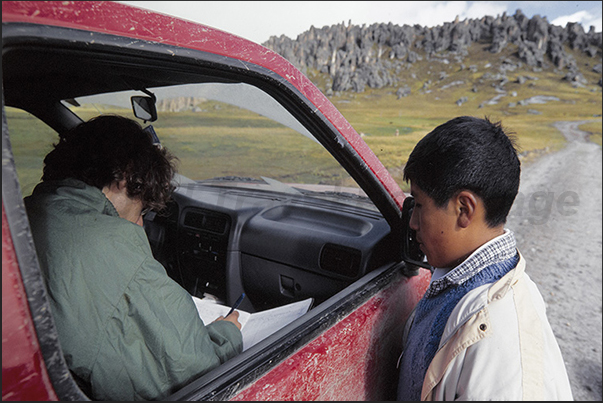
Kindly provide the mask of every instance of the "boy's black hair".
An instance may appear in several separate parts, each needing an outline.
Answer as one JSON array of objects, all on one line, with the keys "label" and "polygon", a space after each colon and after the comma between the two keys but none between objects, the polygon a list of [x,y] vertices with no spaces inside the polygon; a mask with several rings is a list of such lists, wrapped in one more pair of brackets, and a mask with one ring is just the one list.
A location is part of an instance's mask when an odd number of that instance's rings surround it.
[{"label": "boy's black hair", "polygon": [[404,181],[411,181],[430,197],[438,207],[444,207],[451,198],[463,190],[470,190],[482,199],[485,205],[487,223],[491,228],[504,224],[518,191],[520,178],[520,162],[517,155],[515,139],[506,134],[500,123],[492,123],[487,117],[483,119],[461,115],[437,127],[418,142],[411,154],[404,169]]}]

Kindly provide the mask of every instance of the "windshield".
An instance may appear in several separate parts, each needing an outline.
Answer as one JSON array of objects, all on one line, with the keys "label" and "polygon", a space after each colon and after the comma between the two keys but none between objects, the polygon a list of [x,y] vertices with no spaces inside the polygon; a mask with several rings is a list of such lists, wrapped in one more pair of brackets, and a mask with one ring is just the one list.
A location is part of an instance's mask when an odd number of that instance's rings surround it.
[{"label": "windshield", "polygon": [[[339,164],[290,113],[269,95],[255,87],[247,84],[203,83],[147,89],[157,98],[157,110],[158,118],[152,125],[162,144],[178,157],[179,183],[184,186],[199,183],[214,186],[231,186],[251,188],[260,190],[309,195],[376,210],[374,206],[355,182]],[[130,99],[131,95],[145,95],[137,90],[78,98],[67,103],[73,112],[85,120],[102,113],[114,113],[132,117]]]}]

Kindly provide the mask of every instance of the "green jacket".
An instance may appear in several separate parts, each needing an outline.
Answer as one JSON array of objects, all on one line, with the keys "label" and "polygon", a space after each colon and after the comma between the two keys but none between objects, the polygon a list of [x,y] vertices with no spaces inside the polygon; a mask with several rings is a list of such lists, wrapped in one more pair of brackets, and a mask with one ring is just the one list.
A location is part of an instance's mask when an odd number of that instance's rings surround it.
[{"label": "green jacket", "polygon": [[224,321],[204,325],[189,294],[166,274],[164,267],[154,259],[143,228],[119,217],[115,208],[100,190],[73,179],[40,183],[25,201],[33,236],[49,296],[52,312],[65,358],[70,370],[91,386],[91,398],[103,400],[127,400],[160,399],[197,377],[238,354],[242,349],[242,335],[234,324]]}]

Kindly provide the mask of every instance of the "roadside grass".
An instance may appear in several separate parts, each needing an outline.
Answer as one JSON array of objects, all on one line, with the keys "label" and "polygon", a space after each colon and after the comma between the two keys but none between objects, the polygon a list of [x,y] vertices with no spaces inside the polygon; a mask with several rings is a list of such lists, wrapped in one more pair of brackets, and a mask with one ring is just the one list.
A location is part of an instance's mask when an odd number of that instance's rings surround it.
[{"label": "roadside grass", "polygon": [[590,141],[599,145],[600,147],[602,144],[602,125],[601,121],[597,122],[592,122],[584,124],[579,126],[580,129],[586,132],[590,133],[589,138]]}]

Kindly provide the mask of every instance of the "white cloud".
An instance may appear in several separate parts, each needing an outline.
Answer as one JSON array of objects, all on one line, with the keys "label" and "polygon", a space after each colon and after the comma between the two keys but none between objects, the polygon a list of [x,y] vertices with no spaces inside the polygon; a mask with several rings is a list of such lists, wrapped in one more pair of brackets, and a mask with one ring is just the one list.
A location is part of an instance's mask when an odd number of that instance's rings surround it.
[{"label": "white cloud", "polygon": [[[355,25],[391,22],[398,25],[418,25],[431,27],[453,21],[458,16],[461,21],[465,19],[479,19],[486,15],[496,17],[506,11],[510,2],[504,1],[352,1],[345,2],[337,1],[141,1],[122,1],[139,7],[148,8],[223,30],[259,43],[265,42],[273,35],[279,36],[283,34],[293,39],[313,26],[317,28],[343,23],[347,25],[350,20]],[[567,17],[556,18],[554,23],[563,26],[570,20],[581,22],[586,31],[591,24],[596,26],[597,32],[601,32],[601,17],[594,19],[592,14],[580,12]],[[533,2],[544,12],[551,2]],[[526,6],[532,2],[520,2],[519,8]],[[506,13],[514,14],[515,10]]]},{"label": "white cloud", "polygon": [[564,27],[570,22],[576,22],[581,24],[587,33],[591,25],[595,27],[595,32],[601,32],[602,28],[602,17],[596,17],[587,11],[580,11],[573,14],[565,16],[561,16],[551,21],[552,24],[557,25]]},{"label": "white cloud", "polygon": [[503,14],[506,10],[508,15],[515,15],[515,9],[511,12],[507,11],[507,7],[505,3],[506,2],[474,1],[468,9],[467,8],[466,17],[470,19],[480,19],[485,16],[490,16],[495,17]]},{"label": "white cloud", "polygon": [[161,12],[207,25],[259,42],[264,42],[271,36],[284,34],[293,39],[313,26],[318,28],[351,21],[355,25],[391,22],[398,25],[418,25],[430,27],[453,21],[457,15],[462,20],[466,18],[480,18],[486,15],[498,15],[505,11],[505,2],[429,1],[420,2],[408,1],[354,1],[348,2],[330,1],[156,1],[121,1],[144,8],[150,8]]},{"label": "white cloud", "polygon": [[[425,1],[421,2],[401,1],[375,1],[371,2],[351,2],[354,14],[352,23],[358,25],[376,23],[386,23],[391,22],[398,25],[418,25],[430,27],[441,25],[447,22],[452,22],[458,16],[460,20],[478,18],[488,15],[495,16],[504,12],[506,7],[503,3],[486,1],[480,2],[454,1]],[[340,10],[340,14],[345,14],[346,10]]]}]

